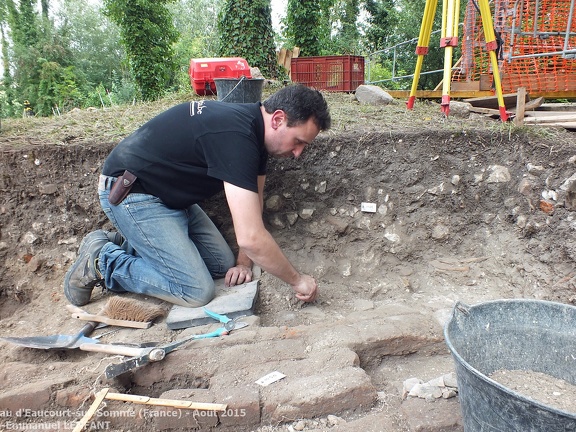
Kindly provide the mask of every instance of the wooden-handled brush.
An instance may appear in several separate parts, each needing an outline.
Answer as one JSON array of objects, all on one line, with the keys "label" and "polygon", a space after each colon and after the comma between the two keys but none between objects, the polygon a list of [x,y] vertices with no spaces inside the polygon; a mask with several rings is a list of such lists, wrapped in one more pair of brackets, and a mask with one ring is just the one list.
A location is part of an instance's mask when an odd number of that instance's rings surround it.
[{"label": "wooden-handled brush", "polygon": [[162,306],[151,305],[132,299],[117,297],[111,297],[108,301],[104,308],[97,314],[91,314],[82,309],[72,305],[67,305],[66,308],[72,313],[72,317],[80,320],[97,322],[117,326],[145,329],[150,327],[155,319],[166,314]]}]

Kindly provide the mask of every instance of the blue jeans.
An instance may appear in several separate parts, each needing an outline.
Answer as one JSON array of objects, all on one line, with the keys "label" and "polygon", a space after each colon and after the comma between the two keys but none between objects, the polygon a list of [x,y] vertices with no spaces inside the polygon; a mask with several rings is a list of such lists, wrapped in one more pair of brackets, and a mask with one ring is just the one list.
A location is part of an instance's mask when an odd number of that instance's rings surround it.
[{"label": "blue jeans", "polygon": [[110,242],[103,247],[99,257],[99,268],[103,276],[106,287],[113,292],[130,292],[152,296],[181,306],[196,307],[204,305],[215,297],[214,278],[223,277],[229,268],[235,266],[235,257],[224,238],[209,218],[198,205],[193,205],[186,209],[179,210],[166,207],[161,200],[154,196],[141,193],[131,193],[117,206],[111,205],[108,201],[110,189],[115,177],[100,176],[98,192],[102,208],[109,219],[127,241],[122,247]]}]

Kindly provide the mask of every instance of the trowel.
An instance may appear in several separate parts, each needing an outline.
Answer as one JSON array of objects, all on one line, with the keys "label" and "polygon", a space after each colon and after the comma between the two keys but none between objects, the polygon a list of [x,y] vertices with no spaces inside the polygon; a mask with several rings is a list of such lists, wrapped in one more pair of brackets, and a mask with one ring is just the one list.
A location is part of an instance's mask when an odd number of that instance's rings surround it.
[{"label": "trowel", "polygon": [[74,349],[78,348],[83,351],[98,352],[115,355],[130,356],[135,356],[142,355],[147,348],[158,344],[154,342],[141,344],[137,347],[123,345],[105,344],[101,344],[98,339],[85,336],[91,332],[100,324],[97,322],[89,322],[75,335],[61,335],[43,336],[21,337],[2,337],[0,340],[12,343],[22,347],[38,349]]},{"label": "trowel", "polygon": [[87,322],[76,335],[59,335],[43,336],[21,337],[4,337],[0,338],[2,340],[24,347],[39,349],[70,349],[77,348],[84,343],[98,343],[99,340],[87,337],[86,335],[91,333],[95,329],[98,324],[97,322]]}]

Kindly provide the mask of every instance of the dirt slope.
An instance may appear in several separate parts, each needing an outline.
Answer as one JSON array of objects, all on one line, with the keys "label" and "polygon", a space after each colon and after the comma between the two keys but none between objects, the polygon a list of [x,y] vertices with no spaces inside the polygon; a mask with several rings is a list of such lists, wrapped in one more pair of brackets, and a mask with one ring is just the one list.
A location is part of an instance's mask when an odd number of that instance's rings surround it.
[{"label": "dirt slope", "polygon": [[[303,305],[294,301],[286,284],[264,274],[258,310],[264,326],[293,326],[335,321],[353,311],[388,304],[408,305],[433,314],[445,314],[458,299],[471,304],[491,299],[521,297],[573,303],[576,249],[572,240],[575,227],[571,197],[561,186],[576,172],[574,136],[561,130],[520,130],[480,116],[442,119],[438,105],[421,102],[413,112],[406,112],[403,106],[361,107],[349,95],[330,95],[335,129],[322,134],[299,160],[273,161],[268,179],[265,218],[272,233],[297,268],[318,278],[322,293],[316,305]],[[80,239],[91,230],[111,227],[97,204],[96,183],[102,161],[118,139],[165,106],[158,105],[146,112],[124,109],[70,113],[67,118],[4,122],[0,140],[0,190],[0,336],[71,333],[79,326],[68,318],[62,288],[63,275],[73,261]],[[48,362],[51,376],[57,375],[57,358],[37,357],[35,352],[11,349],[0,353],[0,363]],[[217,198],[204,206],[231,239],[229,213]],[[168,330],[158,325],[153,335],[164,338]],[[362,211],[362,203],[374,204],[376,211]],[[79,367],[89,367],[91,360],[78,358]],[[123,131],[114,126],[125,122]]]}]

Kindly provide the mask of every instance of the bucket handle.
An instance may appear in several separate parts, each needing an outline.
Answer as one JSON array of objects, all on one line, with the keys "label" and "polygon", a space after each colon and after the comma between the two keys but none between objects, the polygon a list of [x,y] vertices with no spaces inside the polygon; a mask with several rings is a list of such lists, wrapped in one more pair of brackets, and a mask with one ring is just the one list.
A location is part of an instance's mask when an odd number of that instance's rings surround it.
[{"label": "bucket handle", "polygon": [[221,102],[225,101],[226,98],[228,98],[246,77],[245,75],[242,75],[239,80],[237,84],[231,89],[227,95],[220,100]]},{"label": "bucket handle", "polygon": [[460,301],[457,301],[454,306],[453,311],[453,316],[455,316],[456,311],[458,311],[463,314],[467,316],[470,314],[470,306]]}]

